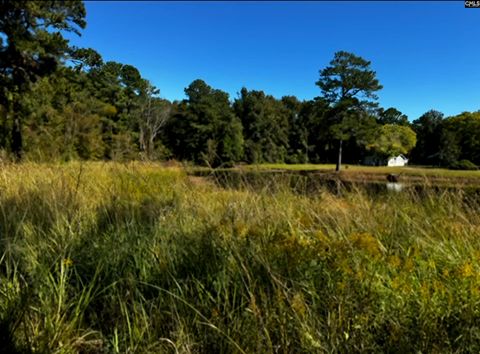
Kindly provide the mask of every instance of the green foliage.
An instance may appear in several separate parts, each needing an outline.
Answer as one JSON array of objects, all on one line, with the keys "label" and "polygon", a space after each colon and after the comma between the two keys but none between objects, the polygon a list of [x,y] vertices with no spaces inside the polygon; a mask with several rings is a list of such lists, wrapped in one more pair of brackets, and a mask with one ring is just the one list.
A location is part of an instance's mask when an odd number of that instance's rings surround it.
[{"label": "green foliage", "polygon": [[70,50],[69,60],[75,64],[75,69],[79,71],[86,70],[90,70],[94,68],[97,68],[103,65],[103,60],[100,54],[94,50],[90,48],[82,48],[72,47]]},{"label": "green foliage", "polygon": [[374,137],[374,141],[368,147],[373,149],[378,153],[383,155],[386,157],[396,156],[400,154],[406,154],[414,148],[416,144],[416,134],[412,129],[406,126],[391,124],[387,124],[379,127]]},{"label": "green foliage", "polygon": [[357,107],[351,107],[350,104],[344,101],[342,105],[335,108],[331,113],[335,118],[336,122],[330,126],[331,132],[336,139],[346,141],[350,139],[354,139],[358,145],[362,146],[366,145],[368,141],[370,141],[377,127],[374,117],[361,109]]},{"label": "green foliage", "polygon": [[132,66],[111,61],[92,68],[86,73],[86,78],[88,85],[89,94],[101,101],[111,109],[111,114],[107,114],[102,120],[102,139],[105,146],[104,158],[121,160],[128,159],[137,158],[139,149],[139,122],[141,115],[142,94],[144,94],[148,86],[147,82],[141,76],[138,70]]},{"label": "green foliage", "polygon": [[480,165],[480,112],[465,112],[453,117],[446,119],[445,128],[447,130],[456,137],[456,142],[459,149],[460,159],[464,159],[472,161],[475,164]]},{"label": "green foliage", "polygon": [[76,90],[76,85],[72,85],[69,75],[79,76],[77,74],[66,69],[39,81],[33,86],[31,91],[23,97],[22,103],[25,116],[24,122],[25,158],[41,161],[49,161],[59,159],[67,160],[72,159],[95,159],[103,157],[104,147],[101,136],[101,118],[110,109],[85,91]]},{"label": "green foliage", "polygon": [[234,114],[228,98],[228,94],[220,90],[214,89],[201,80],[195,80],[184,90],[188,98],[177,105],[167,126],[166,139],[168,148],[180,159],[185,159],[210,166],[229,165],[240,160],[243,154],[243,147],[242,124]]},{"label": "green foliage", "polygon": [[[326,100],[330,102],[332,106],[332,115],[335,121],[331,126],[331,131],[333,135],[339,142],[338,157],[336,170],[339,171],[341,167],[343,141],[351,139],[356,139],[357,135],[362,135],[364,141],[368,140],[365,135],[370,135],[367,131],[371,131],[369,121],[373,121],[369,114],[369,110],[375,106],[375,101],[377,98],[375,92],[383,88],[376,78],[376,74],[370,67],[370,62],[349,52],[341,51],[336,53],[329,66],[320,71],[320,78],[316,83],[320,88]],[[362,142],[360,137],[358,142]]]},{"label": "green foliage", "polygon": [[465,112],[453,117],[444,118],[440,112],[434,111],[429,111],[417,120],[413,121],[413,127],[417,134],[418,142],[416,147],[412,152],[412,159],[417,163],[448,166],[454,165],[459,160],[469,160],[478,165],[480,162],[480,112]]},{"label": "green foliage", "polygon": [[66,57],[68,50],[68,41],[64,39],[60,31],[69,31],[79,34],[79,30],[85,27],[85,9],[83,3],[78,0],[65,2],[45,1],[0,1],[0,33],[4,39],[0,43],[0,83],[2,87],[0,94],[0,104],[6,108],[7,120],[11,121],[10,147],[17,158],[21,158],[23,150],[21,103],[22,95],[29,91],[31,83],[54,72],[62,58]]},{"label": "green foliage", "polygon": [[326,99],[335,103],[361,96],[364,100],[362,103],[377,99],[375,92],[383,88],[376,78],[376,73],[370,69],[370,62],[352,53],[340,51],[335,53],[334,57],[328,67],[320,71],[320,78],[316,83],[320,88]]},{"label": "green foliage", "polygon": [[395,124],[405,126],[409,126],[410,124],[406,115],[396,109],[396,108],[391,107],[385,110],[383,108],[379,108],[378,112],[377,113],[378,116],[377,121],[378,123],[383,125],[388,124]]},{"label": "green foliage", "polygon": [[243,126],[245,145],[245,160],[248,162],[275,162],[284,161],[288,148],[289,120],[289,113],[284,105],[273,97],[265,94],[263,91],[249,91],[245,88],[242,88],[239,98],[234,101],[234,109],[236,114],[240,119]]},{"label": "green foliage", "polygon": [[455,152],[450,153],[449,150],[451,145],[444,144],[445,139],[442,139],[445,130],[443,128],[443,113],[434,110],[431,110],[422,115],[422,116],[413,122],[412,126],[417,135],[417,144],[415,148],[412,152],[412,159],[418,163],[423,164],[440,165],[450,160],[448,155],[455,154]]},{"label": "green foliage", "polygon": [[322,98],[317,98],[313,100],[303,102],[297,118],[291,128],[290,145],[292,150],[296,151],[296,155],[300,156],[301,162],[326,162],[332,160],[332,151],[336,152],[336,146],[330,131],[330,127],[333,123],[330,108],[328,102]]}]

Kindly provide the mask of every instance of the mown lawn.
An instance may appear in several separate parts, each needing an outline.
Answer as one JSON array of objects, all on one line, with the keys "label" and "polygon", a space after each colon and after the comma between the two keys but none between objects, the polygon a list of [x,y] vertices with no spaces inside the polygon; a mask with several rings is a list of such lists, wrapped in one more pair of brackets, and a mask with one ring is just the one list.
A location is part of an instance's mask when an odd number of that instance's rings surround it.
[{"label": "mown lawn", "polygon": [[222,189],[206,179],[188,176],[182,168],[165,168],[156,164],[71,163],[62,165],[46,164],[1,165],[0,173],[0,345],[4,353],[345,353],[480,352],[480,217],[478,196],[466,194],[462,191],[418,194],[414,192],[373,195],[357,190],[339,195],[323,190],[309,197],[293,194],[288,187],[267,191]]}]

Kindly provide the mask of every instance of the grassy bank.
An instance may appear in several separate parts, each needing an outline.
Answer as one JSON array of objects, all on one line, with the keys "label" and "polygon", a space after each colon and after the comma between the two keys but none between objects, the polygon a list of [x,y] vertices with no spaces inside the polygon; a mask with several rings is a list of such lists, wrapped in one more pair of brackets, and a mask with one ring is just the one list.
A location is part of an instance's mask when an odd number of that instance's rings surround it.
[{"label": "grassy bank", "polygon": [[[480,185],[480,171],[454,170],[439,168],[415,166],[396,167],[380,166],[372,166],[350,165],[347,164],[342,166],[342,170],[338,176],[342,179],[348,181],[385,181],[386,175],[391,174],[396,174],[401,176],[402,181],[415,183],[448,185],[457,184]],[[335,170],[335,165],[329,164],[259,164],[255,165],[250,165],[238,166],[233,170],[250,171],[302,172],[315,173],[322,175],[334,174]]]},{"label": "grassy bank", "polygon": [[275,193],[220,189],[205,179],[189,177],[181,168],[163,168],[153,164],[132,164],[73,163],[64,165],[3,165],[0,174],[0,342],[8,353],[221,353],[472,352],[480,351],[480,218],[478,201],[467,199],[463,193],[367,195],[360,190],[338,196],[323,190],[309,198],[292,194],[288,188],[277,188]]},{"label": "grassy bank", "polygon": [[[379,166],[372,166],[352,165],[346,164],[342,166],[343,172],[382,173],[402,173],[406,175],[419,176],[455,177],[465,177],[480,178],[480,171],[457,170],[453,170],[441,168],[414,166],[397,167]],[[301,170],[314,171],[332,171],[336,168],[334,164],[259,164],[255,165],[246,165],[241,167],[245,169],[260,170],[282,170],[297,171]]]}]

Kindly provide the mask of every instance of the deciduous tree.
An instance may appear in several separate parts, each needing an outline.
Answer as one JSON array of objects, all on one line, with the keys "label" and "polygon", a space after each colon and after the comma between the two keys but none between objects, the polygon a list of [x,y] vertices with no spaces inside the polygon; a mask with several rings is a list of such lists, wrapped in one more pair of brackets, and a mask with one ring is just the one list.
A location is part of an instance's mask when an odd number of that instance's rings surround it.
[{"label": "deciduous tree", "polygon": [[416,133],[410,128],[405,126],[394,124],[387,124],[379,127],[379,128],[374,136],[374,142],[368,145],[368,147],[374,149],[376,152],[385,157],[395,156],[401,154],[406,154],[412,150],[416,143]]}]

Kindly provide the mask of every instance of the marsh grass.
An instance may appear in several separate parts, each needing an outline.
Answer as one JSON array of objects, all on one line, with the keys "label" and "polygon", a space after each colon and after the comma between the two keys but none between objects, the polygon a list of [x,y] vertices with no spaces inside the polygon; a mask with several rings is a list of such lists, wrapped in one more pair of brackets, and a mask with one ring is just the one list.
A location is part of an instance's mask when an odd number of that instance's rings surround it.
[{"label": "marsh grass", "polygon": [[[431,177],[460,178],[467,178],[480,179],[480,172],[475,170],[455,170],[425,166],[408,166],[400,167],[378,166],[352,165],[344,163],[342,173],[347,174],[363,173],[368,174],[387,174],[391,173],[398,174],[402,174],[406,176],[419,176],[427,178]],[[333,164],[298,164],[266,163],[264,164],[248,165],[240,166],[241,169],[246,170],[275,170],[298,171],[334,171],[336,166]]]},{"label": "marsh grass", "polygon": [[62,165],[36,164],[2,165],[0,176],[0,342],[5,353],[211,353],[479,352],[480,348],[480,220],[478,200],[460,191],[371,195],[360,188],[337,194],[325,189],[314,194],[292,193],[291,185],[283,180],[271,180],[260,189],[253,187],[246,181],[235,188],[221,188],[216,184],[189,177],[181,168],[163,168],[154,164],[71,163]]}]

